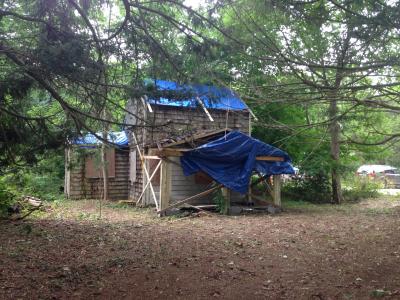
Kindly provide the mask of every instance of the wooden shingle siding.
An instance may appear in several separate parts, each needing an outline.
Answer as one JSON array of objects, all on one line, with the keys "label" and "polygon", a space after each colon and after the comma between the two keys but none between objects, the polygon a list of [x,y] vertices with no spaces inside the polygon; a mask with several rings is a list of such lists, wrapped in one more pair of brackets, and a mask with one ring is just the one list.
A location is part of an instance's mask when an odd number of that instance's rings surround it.
[{"label": "wooden shingle siding", "polygon": [[[69,198],[74,199],[81,199],[85,198],[90,199],[94,199],[102,197],[103,193],[103,186],[101,178],[86,178],[85,175],[84,162],[82,161],[80,165],[75,166],[71,169]],[[115,149],[115,176],[109,179],[109,196],[110,200],[124,200],[128,199],[129,185],[129,153],[127,150]]]},{"label": "wooden shingle siding", "polygon": [[[215,129],[222,129],[226,127],[233,129],[239,129],[245,133],[249,133],[249,120],[250,114],[246,111],[230,111],[227,115],[227,112],[223,110],[211,109],[209,111],[215,122],[211,122],[201,108],[185,108],[156,105],[152,105],[153,113],[148,115],[148,119],[154,127],[147,130],[147,136],[146,141],[149,143],[171,136],[171,134],[182,135],[188,132],[193,132],[197,131]],[[168,127],[157,127],[156,125],[168,123]]]}]

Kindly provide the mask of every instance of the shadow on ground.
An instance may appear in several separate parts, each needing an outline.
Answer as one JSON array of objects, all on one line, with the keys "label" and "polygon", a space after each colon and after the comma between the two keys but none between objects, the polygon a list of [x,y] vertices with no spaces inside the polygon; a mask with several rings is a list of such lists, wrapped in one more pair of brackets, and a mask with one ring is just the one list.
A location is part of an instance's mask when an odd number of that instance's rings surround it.
[{"label": "shadow on ground", "polygon": [[359,209],[349,208],[344,211],[329,209],[322,211],[314,210],[292,213],[290,209],[278,216],[265,215],[230,217],[211,215],[180,219],[157,219],[151,210],[140,210],[133,208],[103,207],[103,220],[97,220],[98,212],[94,202],[84,201],[53,205],[48,211],[23,222],[1,224],[0,241],[0,299],[28,298],[33,299],[210,299],[366,299],[378,296],[396,299],[400,298],[400,221],[398,211],[380,211],[363,207]]}]

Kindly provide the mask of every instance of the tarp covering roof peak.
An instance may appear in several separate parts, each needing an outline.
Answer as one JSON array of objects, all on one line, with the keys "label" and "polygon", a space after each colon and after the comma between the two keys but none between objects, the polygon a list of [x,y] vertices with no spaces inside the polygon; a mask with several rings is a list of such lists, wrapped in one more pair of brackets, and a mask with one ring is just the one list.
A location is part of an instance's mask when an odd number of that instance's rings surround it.
[{"label": "tarp covering roof peak", "polygon": [[179,107],[185,107],[194,108],[199,106],[198,98],[202,101],[205,107],[211,109],[234,110],[248,110],[247,105],[242,101],[238,95],[231,90],[225,87],[218,87],[210,85],[198,84],[180,84],[176,82],[164,80],[149,79],[144,81],[147,87],[153,87],[156,91],[162,94],[158,97],[150,95],[147,100],[150,104],[154,104]]}]

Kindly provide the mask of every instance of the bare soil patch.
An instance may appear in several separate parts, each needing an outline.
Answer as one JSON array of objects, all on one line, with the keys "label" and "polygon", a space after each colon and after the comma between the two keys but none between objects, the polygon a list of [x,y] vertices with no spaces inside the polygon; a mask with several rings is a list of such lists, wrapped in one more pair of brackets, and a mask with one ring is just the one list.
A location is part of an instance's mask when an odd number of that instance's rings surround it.
[{"label": "bare soil patch", "polygon": [[339,207],[324,206],[290,205],[283,214],[272,216],[263,214],[232,217],[203,214],[197,217],[158,219],[150,209],[120,208],[109,205],[103,209],[102,220],[97,220],[98,210],[95,202],[89,201],[54,203],[47,211],[22,222],[0,223],[0,299],[243,299],[366,299],[379,297],[400,300],[400,210],[391,201],[399,200],[383,199],[380,207],[364,203],[356,205]]}]

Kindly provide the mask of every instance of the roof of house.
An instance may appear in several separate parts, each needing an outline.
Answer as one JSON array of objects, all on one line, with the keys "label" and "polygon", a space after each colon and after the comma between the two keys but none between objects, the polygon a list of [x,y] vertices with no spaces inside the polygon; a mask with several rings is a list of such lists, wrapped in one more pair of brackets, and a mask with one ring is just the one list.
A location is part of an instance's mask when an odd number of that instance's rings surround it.
[{"label": "roof of house", "polygon": [[211,109],[234,110],[248,110],[247,105],[242,101],[238,95],[231,90],[225,87],[217,87],[208,85],[194,84],[188,84],[182,85],[175,82],[163,80],[146,80],[145,83],[148,87],[154,86],[157,92],[161,92],[159,96],[148,96],[148,103],[153,104],[178,107],[185,107],[194,108],[200,106],[199,98],[206,108]]},{"label": "roof of house", "polygon": [[[102,137],[102,133],[100,132],[95,133],[97,134],[88,133],[84,135],[73,140],[72,141],[71,143],[75,145],[86,146],[96,146],[102,144],[102,141],[96,136],[101,137]],[[120,147],[127,146],[129,142],[126,134],[124,130],[119,132],[109,132],[107,137],[107,141],[110,143]]]}]

